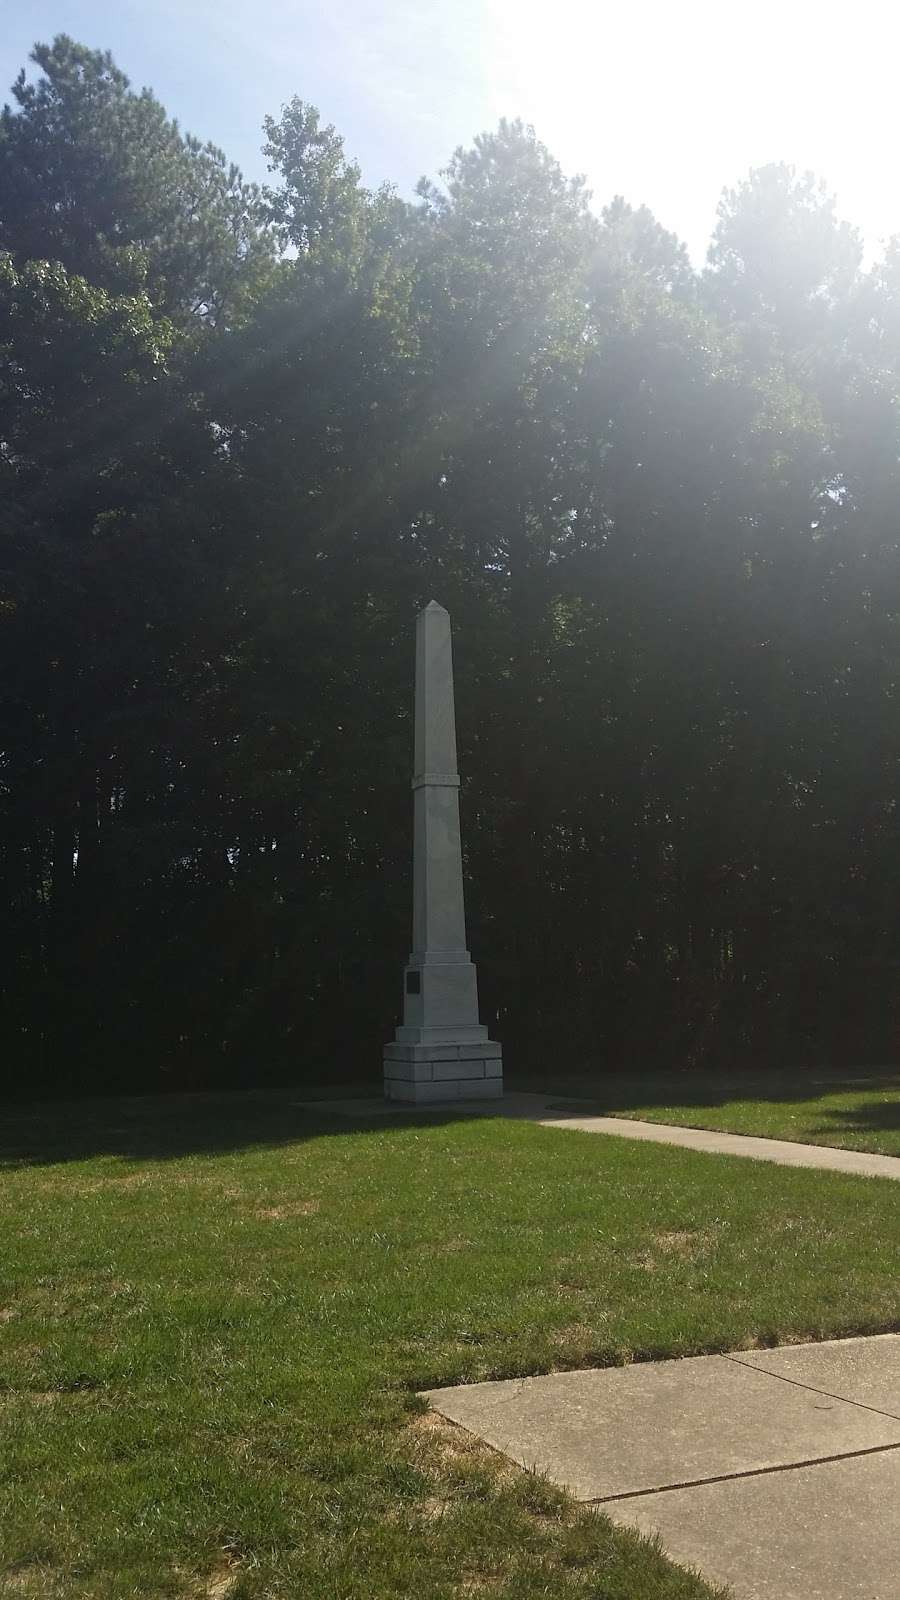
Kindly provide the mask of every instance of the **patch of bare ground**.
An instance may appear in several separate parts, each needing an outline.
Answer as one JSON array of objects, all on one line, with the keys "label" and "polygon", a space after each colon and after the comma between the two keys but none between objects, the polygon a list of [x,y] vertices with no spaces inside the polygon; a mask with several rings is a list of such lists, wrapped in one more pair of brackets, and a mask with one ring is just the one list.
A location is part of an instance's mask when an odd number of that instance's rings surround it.
[{"label": "patch of bare ground", "polygon": [[258,1220],[279,1220],[299,1216],[310,1216],[316,1214],[320,1208],[320,1202],[316,1200],[305,1200],[274,1206],[257,1208],[254,1213]]},{"label": "patch of bare ground", "polygon": [[597,1341],[597,1329],[591,1325],[580,1322],[575,1322],[554,1330],[549,1334],[549,1342],[557,1349],[571,1351],[573,1347],[584,1350],[588,1349]]},{"label": "patch of bare ground", "polygon": [[[0,1411],[12,1411],[15,1407],[23,1405],[39,1407],[50,1407],[59,1404],[70,1406],[83,1406],[89,1403],[96,1404],[101,1396],[97,1389],[63,1389],[55,1388],[47,1389],[11,1388],[0,1393]],[[0,1597],[3,1593],[2,1584],[0,1584]]]},{"label": "patch of bare ground", "polygon": [[713,1242],[711,1235],[705,1230],[663,1230],[653,1234],[650,1247],[635,1256],[636,1263],[648,1271],[655,1271],[662,1261],[673,1258],[686,1262],[696,1261],[709,1252]]},{"label": "patch of bare ground", "polygon": [[[520,1503],[537,1526],[548,1507],[541,1505],[541,1493],[535,1488],[543,1481],[469,1432],[436,1411],[424,1411],[408,1425],[407,1448],[420,1472],[428,1472],[432,1479],[432,1494],[418,1504],[418,1512],[431,1520],[441,1517],[452,1504],[456,1489],[476,1475],[489,1477],[495,1490],[515,1489]],[[551,1512],[557,1512],[555,1495]]]},{"label": "patch of bare ground", "polygon": [[779,1332],[759,1336],[749,1335],[744,1338],[733,1348],[742,1352],[769,1349],[778,1346],[802,1345],[819,1341],[820,1336],[815,1331],[789,1332]]},{"label": "patch of bare ground", "polygon": [[421,1502],[418,1508],[420,1514],[426,1521],[437,1521],[443,1516],[450,1502],[448,1497],[439,1495],[432,1495]]},{"label": "patch of bare ground", "polygon": [[52,1576],[45,1567],[37,1563],[21,1562],[4,1569],[0,1568],[0,1596],[21,1596],[31,1600],[54,1600],[60,1591]]},{"label": "patch of bare ground", "polygon": [[46,1353],[46,1345],[38,1342],[23,1342],[9,1347],[9,1355],[23,1365],[37,1363]]},{"label": "patch of bare ground", "polygon": [[[99,1278],[66,1282],[38,1280],[30,1290],[21,1312],[13,1310],[13,1317],[0,1319],[8,1322],[17,1316],[25,1316],[43,1326],[49,1323],[68,1322],[78,1318],[108,1311],[110,1300],[127,1302],[137,1296],[134,1285],[123,1280]],[[100,1329],[93,1334],[94,1343],[107,1344],[111,1341],[108,1328],[105,1333]],[[128,1306],[116,1305],[116,1315],[128,1315]],[[42,1348],[35,1345],[27,1348],[34,1350]]]},{"label": "patch of bare ground", "polygon": [[408,1523],[412,1517],[431,1523],[439,1522],[453,1502],[450,1496],[436,1493],[418,1501],[411,1508],[406,1502],[388,1507],[385,1513],[385,1521],[396,1525]]},{"label": "patch of bare ground", "polygon": [[219,1177],[215,1172],[204,1167],[164,1168],[148,1165],[122,1173],[108,1173],[76,1182],[69,1173],[43,1178],[35,1187],[46,1192],[57,1194],[64,1191],[67,1196],[85,1196],[105,1192],[118,1193],[157,1187],[168,1189],[196,1189],[230,1198],[243,1198],[247,1192],[244,1187],[232,1185],[223,1186]]},{"label": "patch of bare ground", "polygon": [[44,1180],[38,1187],[47,1190],[57,1192],[64,1187],[67,1193],[74,1196],[83,1196],[105,1191],[121,1192],[147,1187],[155,1181],[161,1181],[162,1174],[148,1172],[142,1169],[119,1175],[104,1175],[85,1181],[77,1182],[66,1176],[64,1180]]},{"label": "patch of bare ground", "polygon": [[705,1242],[705,1234],[689,1230],[665,1230],[654,1234],[654,1247],[662,1253],[693,1257],[697,1252],[698,1248]]},{"label": "patch of bare ground", "polygon": [[191,1600],[228,1600],[236,1586],[240,1575],[240,1564],[224,1555],[211,1571],[195,1583],[189,1591]]},{"label": "patch of bare ground", "polygon": [[462,1462],[483,1465],[500,1477],[509,1476],[508,1468],[511,1464],[468,1431],[435,1411],[430,1410],[415,1417],[408,1427],[411,1448],[418,1465],[442,1468],[452,1468]]}]

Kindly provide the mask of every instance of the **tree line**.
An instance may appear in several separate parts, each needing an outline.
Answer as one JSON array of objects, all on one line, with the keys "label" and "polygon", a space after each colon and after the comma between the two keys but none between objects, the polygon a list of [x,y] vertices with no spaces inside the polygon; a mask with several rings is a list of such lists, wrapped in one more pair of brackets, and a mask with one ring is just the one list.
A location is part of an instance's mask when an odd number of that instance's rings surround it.
[{"label": "tree line", "polygon": [[887,1059],[896,1053],[900,854],[897,847],[900,405],[900,240],[867,265],[859,238],[815,179],[781,164],[759,169],[723,195],[706,265],[697,271],[677,237],[617,197],[599,213],[527,126],[509,122],[477,139],[407,203],[389,188],[367,191],[338,134],[298,98],[265,124],[270,183],[249,185],[221,151],[184,134],[149,91],[135,92],[110,56],[61,37],[36,49],[0,119],[0,1043],[7,1090],[27,1093],[374,1077],[398,1014],[410,919],[412,625],[417,607],[436,597],[453,615],[469,924],[486,1014],[513,1065],[756,1064]]}]

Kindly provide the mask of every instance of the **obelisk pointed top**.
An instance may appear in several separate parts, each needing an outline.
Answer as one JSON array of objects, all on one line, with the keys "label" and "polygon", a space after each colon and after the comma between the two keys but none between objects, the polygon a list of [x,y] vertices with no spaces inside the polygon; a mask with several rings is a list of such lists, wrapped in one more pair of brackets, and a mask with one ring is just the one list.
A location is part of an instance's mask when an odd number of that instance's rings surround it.
[{"label": "obelisk pointed top", "polygon": [[432,599],[424,609],[426,611],[436,611],[446,613],[446,608],[440,605],[436,600]]}]

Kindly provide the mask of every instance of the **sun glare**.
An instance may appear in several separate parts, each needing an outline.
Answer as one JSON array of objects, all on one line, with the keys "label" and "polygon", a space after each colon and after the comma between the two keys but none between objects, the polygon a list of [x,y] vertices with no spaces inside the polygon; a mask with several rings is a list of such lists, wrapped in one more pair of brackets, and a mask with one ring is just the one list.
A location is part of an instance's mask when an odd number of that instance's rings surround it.
[{"label": "sun glare", "polygon": [[703,256],[721,187],[736,183],[750,167],[781,159],[816,172],[837,195],[839,212],[864,230],[871,253],[877,253],[879,240],[900,229],[895,173],[895,53],[900,27],[888,7],[866,0],[852,8],[809,0],[763,0],[753,8],[709,0],[690,0],[678,7],[656,0],[625,7],[580,0],[483,0],[485,25],[477,46],[484,85],[497,115],[519,115],[532,122],[568,171],[585,171],[600,205],[618,190],[634,203],[647,202],[664,224],[685,235],[695,256]]}]

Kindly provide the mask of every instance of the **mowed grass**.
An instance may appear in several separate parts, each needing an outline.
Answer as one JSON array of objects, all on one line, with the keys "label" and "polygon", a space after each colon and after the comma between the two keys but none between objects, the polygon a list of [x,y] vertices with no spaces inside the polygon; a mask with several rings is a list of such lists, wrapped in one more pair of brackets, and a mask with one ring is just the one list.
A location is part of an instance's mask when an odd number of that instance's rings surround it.
[{"label": "mowed grass", "polygon": [[120,1101],[7,1116],[0,1145],[0,1594],[31,1597],[211,1597],[215,1600],[441,1600],[465,1596],[517,1600],[708,1600],[713,1591],[602,1516],[424,1414],[416,1389],[468,1380],[882,1330],[900,1326],[896,1268],[898,1191],[892,1182],[799,1171],[496,1119],[406,1119],[362,1128],[308,1118],[288,1096]]},{"label": "mowed grass", "polygon": [[[592,1112],[900,1156],[900,1071],[884,1069],[877,1072],[845,1075],[808,1072],[718,1073],[702,1070],[652,1074],[636,1072],[611,1077],[586,1071],[553,1078],[552,1090],[560,1095],[588,1098]],[[521,1086],[546,1090],[546,1081],[533,1081]]]}]

